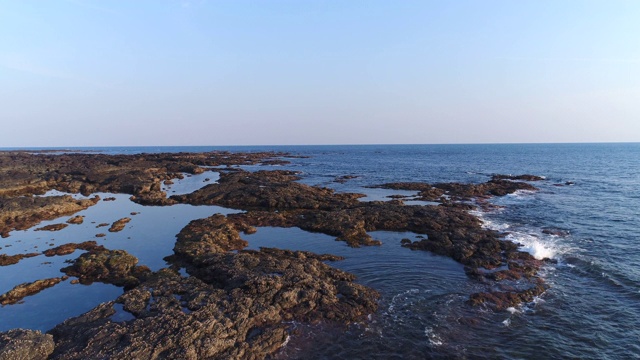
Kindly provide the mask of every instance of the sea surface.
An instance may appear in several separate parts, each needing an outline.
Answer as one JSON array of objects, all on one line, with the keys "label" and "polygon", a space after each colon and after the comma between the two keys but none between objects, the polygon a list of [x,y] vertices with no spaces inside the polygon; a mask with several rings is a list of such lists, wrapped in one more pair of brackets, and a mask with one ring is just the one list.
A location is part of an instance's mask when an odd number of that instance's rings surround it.
[{"label": "sea surface", "polygon": [[[401,238],[416,238],[412,233],[374,232],[371,236],[383,242],[382,246],[353,249],[327,235],[306,232],[299,229],[259,228],[257,233],[243,236],[253,248],[268,246],[341,255],[346,259],[331,264],[357,275],[358,281],[381,292],[380,309],[363,325],[352,325],[348,329],[294,324],[296,334],[276,357],[282,359],[407,359],[444,358],[479,359],[640,359],[640,143],[620,144],[411,145],[195,147],[75,148],[113,154],[215,150],[244,151],[280,151],[309,157],[292,159],[289,166],[250,166],[246,169],[289,169],[301,171],[302,183],[367,194],[363,201],[388,200],[387,195],[412,193],[368,188],[364,186],[401,181],[442,182],[486,182],[492,174],[536,174],[547,179],[533,184],[541,190],[534,192],[521,192],[492,200],[499,209],[474,213],[490,228],[508,232],[506,239],[519,243],[536,257],[554,259],[540,272],[551,288],[531,303],[497,312],[465,304],[470,294],[487,288],[464,275],[463,266],[448,258],[400,247]],[[162,257],[170,254],[176,235],[189,221],[216,213],[226,214],[238,211],[212,206],[149,207],[132,203],[126,195],[116,195],[116,201],[103,202],[80,213],[86,217],[83,225],[71,225],[58,232],[13,231],[8,238],[0,240],[0,253],[12,254],[42,250],[50,246],[89,240],[105,229],[98,226],[138,212],[124,230],[96,240],[110,248],[126,249],[155,271],[165,265]],[[67,281],[26,299],[22,304],[0,307],[0,331],[18,327],[47,330],[68,317],[80,314],[101,302],[116,298],[123,290],[107,284],[72,285]],[[57,276],[65,260],[77,257],[79,252],[63,257],[25,259],[15,266],[0,267],[0,294],[25,281]],[[166,189],[169,194],[190,192],[217,179],[214,172],[182,179]],[[341,184],[333,181],[344,174],[358,177]],[[39,224],[60,223],[60,219]]]}]

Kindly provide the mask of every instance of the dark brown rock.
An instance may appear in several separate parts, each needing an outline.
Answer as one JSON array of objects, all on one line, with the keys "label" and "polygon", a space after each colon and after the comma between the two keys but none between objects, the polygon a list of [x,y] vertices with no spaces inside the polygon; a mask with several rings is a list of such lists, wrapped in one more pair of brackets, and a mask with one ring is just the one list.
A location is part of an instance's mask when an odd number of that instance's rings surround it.
[{"label": "dark brown rock", "polygon": [[15,329],[0,333],[0,360],[46,360],[50,354],[54,351],[54,345],[53,337],[49,334],[43,334],[39,331],[19,329]]},{"label": "dark brown rock", "polygon": [[208,185],[188,195],[171,196],[171,199],[179,202],[200,205],[216,205],[242,209],[335,209],[355,204],[358,198],[364,196],[360,194],[345,194],[335,193],[332,189],[314,187],[294,182],[299,179],[296,172],[288,171],[260,171],[253,173],[242,171],[231,173],[222,173],[217,183]]},{"label": "dark brown rock", "polygon": [[131,287],[135,286],[151,272],[146,266],[136,266],[138,259],[123,250],[109,250],[99,247],[81,255],[69,266],[60,270],[68,275],[77,277],[82,284],[90,284],[94,282],[100,282],[113,284],[118,286]]},{"label": "dark brown rock", "polygon": [[52,224],[48,225],[35,229],[35,231],[58,231],[63,229],[67,227],[69,225],[67,224],[59,223],[61,224]]},{"label": "dark brown rock", "polygon": [[126,217],[125,217],[114,222],[108,230],[110,232],[118,232],[122,230],[123,230],[127,223],[128,223],[132,220],[130,218]]},{"label": "dark brown rock", "polygon": [[189,271],[196,275],[186,279],[169,270],[162,270],[135,288],[128,291],[117,300],[135,318],[125,322],[115,322],[110,319],[114,313],[113,302],[100,305],[86,314],[59,325],[50,332],[54,336],[57,346],[51,359],[71,359],[105,357],[116,359],[141,358],[224,358],[263,359],[275,353],[287,340],[291,321],[319,322],[328,321],[345,324],[363,320],[376,309],[377,292],[354,283],[352,275],[330,267],[322,261],[338,259],[333,256],[273,249],[263,249],[259,251],[223,252],[195,258]]},{"label": "dark brown rock", "polygon": [[43,290],[47,288],[51,287],[66,279],[61,277],[62,278],[54,278],[39,280],[29,283],[25,283],[18,285],[8,292],[4,294],[0,295],[0,304],[3,305],[14,304],[20,301],[25,297],[38,293]]},{"label": "dark brown rock", "polygon": [[18,263],[21,259],[25,258],[34,257],[40,255],[39,253],[28,253],[26,254],[20,254],[12,255],[0,254],[0,266],[5,266],[12,265]]},{"label": "dark brown rock", "polygon": [[67,223],[70,224],[82,224],[84,220],[84,216],[80,215],[73,217],[67,220]]},{"label": "dark brown rock", "polygon": [[24,197],[6,198],[0,197],[0,235],[3,237],[8,237],[11,230],[25,230],[39,223],[44,220],[51,220],[66,215],[72,214],[85,209],[95,204],[99,198],[81,200],[77,200],[70,196],[67,195],[63,196],[37,197]]},{"label": "dark brown rock", "polygon": [[218,214],[207,218],[192,221],[184,228],[180,232],[177,236],[177,241],[174,250],[175,256],[182,257],[194,258],[209,254],[226,252],[232,250],[241,250],[249,244],[240,238],[238,231],[232,223],[228,222],[225,216]]},{"label": "dark brown rock", "polygon": [[54,248],[44,251],[43,254],[48,257],[55,256],[67,255],[73,253],[77,249],[89,251],[96,250],[101,250],[105,248],[99,245],[94,241],[87,241],[82,243],[72,243],[64,244]]},{"label": "dark brown rock", "polygon": [[517,291],[495,291],[471,294],[469,301],[471,304],[475,306],[483,304],[488,306],[496,310],[504,310],[509,307],[517,306],[520,304],[533,301],[535,297],[540,295],[546,291],[547,287],[543,284],[538,284],[528,289]]}]

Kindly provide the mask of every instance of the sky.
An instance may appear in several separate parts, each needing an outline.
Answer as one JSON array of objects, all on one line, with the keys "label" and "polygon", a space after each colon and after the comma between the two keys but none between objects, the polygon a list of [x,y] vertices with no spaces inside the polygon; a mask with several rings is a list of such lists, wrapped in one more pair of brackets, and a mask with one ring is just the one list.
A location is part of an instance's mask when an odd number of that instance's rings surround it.
[{"label": "sky", "polygon": [[149,0],[123,1],[63,0],[0,0],[0,147],[360,144],[521,143],[554,142],[640,142],[640,0],[421,0],[417,1],[341,0]]}]

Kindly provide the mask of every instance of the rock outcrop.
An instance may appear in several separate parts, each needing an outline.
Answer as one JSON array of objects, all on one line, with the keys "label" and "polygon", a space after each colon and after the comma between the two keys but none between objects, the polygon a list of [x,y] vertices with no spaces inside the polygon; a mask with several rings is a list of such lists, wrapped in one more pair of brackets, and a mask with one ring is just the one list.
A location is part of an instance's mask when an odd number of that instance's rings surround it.
[{"label": "rock outcrop", "polygon": [[77,277],[82,284],[90,284],[97,281],[98,282],[108,283],[127,288],[131,288],[139,284],[141,280],[147,277],[150,272],[147,266],[137,266],[138,259],[123,250],[109,250],[102,247],[96,247],[90,251],[81,255],[73,261],[71,266],[61,269],[61,271],[68,275]]}]

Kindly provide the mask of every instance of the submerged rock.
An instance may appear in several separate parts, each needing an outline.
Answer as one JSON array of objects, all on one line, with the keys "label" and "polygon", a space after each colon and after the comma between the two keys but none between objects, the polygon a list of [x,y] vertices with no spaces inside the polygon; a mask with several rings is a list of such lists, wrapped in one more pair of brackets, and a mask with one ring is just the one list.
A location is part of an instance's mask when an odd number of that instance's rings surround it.
[{"label": "submerged rock", "polygon": [[540,181],[545,180],[545,178],[540,176],[528,174],[518,175],[512,175],[496,174],[492,176],[493,181],[494,180],[505,180],[526,181]]}]

